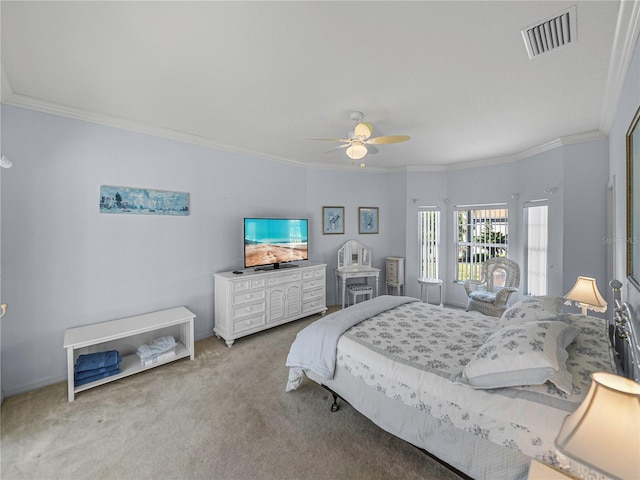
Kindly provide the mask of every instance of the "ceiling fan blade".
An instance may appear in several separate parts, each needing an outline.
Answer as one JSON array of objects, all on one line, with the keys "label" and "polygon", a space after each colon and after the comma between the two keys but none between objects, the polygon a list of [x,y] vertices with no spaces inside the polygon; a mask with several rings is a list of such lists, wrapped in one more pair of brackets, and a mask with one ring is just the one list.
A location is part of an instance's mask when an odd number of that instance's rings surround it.
[{"label": "ceiling fan blade", "polygon": [[327,141],[340,142],[351,142],[351,139],[345,138],[308,138],[311,140]]},{"label": "ceiling fan blade", "polygon": [[351,144],[347,143],[345,144],[344,144],[333,147],[326,151],[326,153],[329,153],[337,150],[344,149],[348,148],[350,145]]},{"label": "ceiling fan blade", "polygon": [[354,131],[354,135],[363,141],[367,139],[372,136],[373,130],[373,125],[369,122],[359,122],[355,127]]},{"label": "ceiling fan blade", "polygon": [[386,144],[397,143],[407,141],[412,137],[405,135],[391,135],[393,136],[388,136],[376,137],[368,139],[363,143],[370,144],[379,144],[377,145]]}]

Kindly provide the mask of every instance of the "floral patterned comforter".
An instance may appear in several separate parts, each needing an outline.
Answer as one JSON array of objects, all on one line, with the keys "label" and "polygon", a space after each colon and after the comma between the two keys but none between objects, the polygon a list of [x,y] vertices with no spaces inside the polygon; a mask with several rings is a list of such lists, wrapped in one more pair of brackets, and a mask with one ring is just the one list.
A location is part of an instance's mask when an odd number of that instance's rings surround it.
[{"label": "floral patterned comforter", "polygon": [[551,463],[556,463],[553,443],[564,418],[578,406],[588,391],[591,371],[616,371],[609,340],[606,320],[578,315],[563,315],[558,318],[579,328],[581,332],[568,349],[567,369],[573,377],[572,393],[565,393],[548,382],[543,385],[478,390],[459,382],[464,367],[489,336],[498,329],[498,319],[481,315],[413,302],[379,314],[352,327],[343,335],[338,344],[337,367],[346,370],[373,388],[396,400],[426,412],[446,423],[527,455]]}]

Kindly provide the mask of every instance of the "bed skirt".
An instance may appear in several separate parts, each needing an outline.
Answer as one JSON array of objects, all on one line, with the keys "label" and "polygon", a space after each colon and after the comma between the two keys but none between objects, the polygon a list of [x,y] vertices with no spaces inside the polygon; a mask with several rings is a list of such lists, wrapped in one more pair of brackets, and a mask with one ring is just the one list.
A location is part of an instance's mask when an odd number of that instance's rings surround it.
[{"label": "bed skirt", "polygon": [[318,383],[324,385],[336,393],[382,429],[428,452],[447,464],[474,479],[509,480],[526,479],[531,459],[517,451],[503,447],[480,437],[446,424],[426,413],[388,397],[384,394],[373,389],[338,365],[333,380],[319,381],[311,372],[307,372],[308,377]]}]

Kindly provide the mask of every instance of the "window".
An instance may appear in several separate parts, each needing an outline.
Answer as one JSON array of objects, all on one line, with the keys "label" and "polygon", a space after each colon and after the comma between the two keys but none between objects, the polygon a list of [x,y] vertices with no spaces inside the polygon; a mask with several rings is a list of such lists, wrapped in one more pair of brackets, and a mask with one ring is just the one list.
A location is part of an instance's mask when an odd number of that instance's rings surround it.
[{"label": "window", "polygon": [[436,207],[420,207],[418,212],[419,218],[419,262],[419,277],[439,278],[439,270],[438,265],[440,237],[440,210]]},{"label": "window", "polygon": [[508,210],[505,204],[495,204],[493,205],[478,205],[456,206],[454,210],[456,230],[456,249],[457,253],[455,273],[455,281],[462,282],[469,280],[480,280],[481,266],[486,259],[494,257],[507,257],[508,251]]},{"label": "window", "polygon": [[525,228],[526,244],[525,249],[526,291],[528,295],[547,295],[547,261],[548,239],[548,206],[545,199],[540,201],[525,202],[524,207]]}]

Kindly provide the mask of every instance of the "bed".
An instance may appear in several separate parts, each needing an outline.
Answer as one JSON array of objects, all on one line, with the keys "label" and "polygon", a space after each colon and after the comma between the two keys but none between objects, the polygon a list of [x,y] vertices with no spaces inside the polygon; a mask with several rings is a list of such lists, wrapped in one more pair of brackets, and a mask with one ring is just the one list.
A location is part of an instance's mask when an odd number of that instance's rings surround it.
[{"label": "bed", "polygon": [[549,464],[556,464],[554,441],[563,419],[579,405],[589,388],[593,371],[618,372],[616,356],[611,346],[609,322],[600,318],[571,314],[561,314],[563,298],[551,296],[527,298],[512,306],[499,318],[426,304],[412,297],[381,296],[334,313],[315,322],[298,333],[286,359],[290,370],[286,391],[296,390],[307,377],[334,393],[333,410],[337,409],[337,397],[342,398],[383,429],[424,450],[463,475],[477,479],[511,479],[526,478],[531,457]]}]

